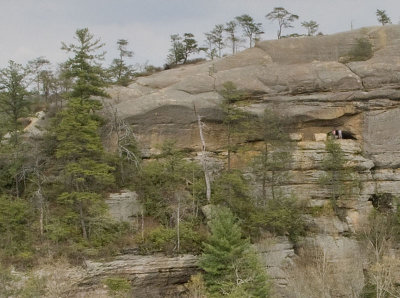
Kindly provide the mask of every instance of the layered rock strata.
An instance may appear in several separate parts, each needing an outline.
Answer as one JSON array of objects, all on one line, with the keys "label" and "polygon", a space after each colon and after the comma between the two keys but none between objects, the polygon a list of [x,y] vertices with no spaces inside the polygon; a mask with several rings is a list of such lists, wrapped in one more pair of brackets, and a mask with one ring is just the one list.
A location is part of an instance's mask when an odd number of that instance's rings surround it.
[{"label": "layered rock strata", "polygon": [[[372,207],[370,200],[372,195],[378,193],[400,194],[400,139],[398,129],[400,122],[400,25],[366,28],[334,35],[297,38],[259,42],[256,47],[226,58],[194,65],[183,66],[138,79],[127,88],[117,87],[111,88],[112,101],[120,116],[133,126],[146,157],[158,152],[155,146],[166,140],[175,140],[180,148],[192,150],[195,156],[201,146],[194,109],[194,105],[206,125],[205,136],[207,147],[214,159],[224,161],[226,157],[225,134],[222,124],[223,115],[219,105],[223,100],[218,92],[226,81],[232,81],[240,89],[247,91],[251,98],[246,108],[252,114],[261,116],[265,108],[273,110],[285,117],[290,117],[295,124],[292,132],[295,145],[294,158],[290,178],[282,188],[286,193],[294,193],[298,199],[307,201],[310,207],[322,207],[328,202],[329,193],[317,183],[322,173],[321,162],[326,154],[324,141],[319,136],[315,141],[315,134],[325,134],[333,129],[339,129],[351,132],[357,140],[339,140],[340,144],[350,162],[346,165],[355,169],[358,183],[352,196],[340,202],[345,214],[341,220],[333,215],[322,215],[308,220],[315,234],[304,240],[304,247],[318,246],[332,263],[354,259],[352,252],[361,252],[360,244],[348,235],[358,231]],[[281,263],[266,266],[272,268],[270,274],[281,286],[288,283],[284,264],[292,257],[292,248],[284,241],[279,241],[272,246],[277,255],[283,255]],[[357,38],[367,38],[372,44],[374,53],[372,59],[343,64],[338,61],[357,44]],[[349,266],[349,276],[353,276],[357,287],[351,290],[359,294],[363,281],[363,266]],[[246,156],[236,156],[235,166],[246,169]],[[250,143],[257,147],[256,140],[248,139]],[[340,292],[336,295],[349,295],[349,292]]]}]

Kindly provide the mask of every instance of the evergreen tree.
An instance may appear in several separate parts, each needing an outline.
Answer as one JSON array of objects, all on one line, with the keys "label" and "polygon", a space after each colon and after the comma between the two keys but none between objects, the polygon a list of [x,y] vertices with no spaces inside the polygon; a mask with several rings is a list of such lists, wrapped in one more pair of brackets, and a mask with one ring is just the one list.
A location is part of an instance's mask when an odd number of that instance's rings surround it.
[{"label": "evergreen tree", "polygon": [[23,152],[27,147],[23,145],[21,136],[23,132],[23,125],[20,119],[29,116],[29,107],[30,103],[28,99],[27,82],[27,78],[28,72],[22,65],[18,64],[13,61],[9,61],[8,67],[0,70],[0,141],[4,136],[7,140],[0,142],[0,184],[7,189],[13,189],[12,193],[18,197],[21,191],[20,186],[21,180],[19,176],[25,159]]},{"label": "evergreen tree", "polygon": [[268,297],[269,291],[266,275],[260,265],[254,252],[251,248],[248,240],[243,238],[240,228],[235,221],[233,214],[229,209],[221,207],[213,211],[212,218],[210,223],[211,235],[208,240],[204,245],[204,251],[200,259],[199,265],[204,271],[204,279],[208,290],[211,295],[220,296],[227,295],[233,297],[237,297],[238,293],[245,294],[246,297]]},{"label": "evergreen tree", "polygon": [[262,200],[264,205],[268,197],[267,188],[270,189],[271,198],[274,199],[278,196],[276,188],[285,183],[288,178],[288,172],[292,158],[292,147],[289,136],[288,129],[289,120],[276,114],[273,111],[266,109],[261,119],[256,123],[263,142],[263,147],[261,150],[261,154],[254,159],[253,164],[253,169],[261,181],[262,189]]},{"label": "evergreen tree", "polygon": [[226,136],[228,155],[227,168],[229,172],[231,168],[231,152],[235,150],[234,138],[239,136],[246,132],[249,118],[249,114],[238,107],[237,104],[242,101],[246,98],[246,93],[240,90],[238,90],[234,83],[230,82],[225,82],[223,86],[224,88],[218,93],[224,98],[220,106],[223,113],[223,123],[226,129]]},{"label": "evergreen tree", "polygon": [[47,104],[49,101],[49,99],[53,92],[57,90],[56,87],[57,81],[56,83],[56,78],[52,70],[42,70],[39,75],[39,78],[42,83],[42,94]]},{"label": "evergreen tree", "polygon": [[204,50],[206,53],[207,57],[209,57],[212,61],[216,56],[217,58],[218,54],[217,49],[215,44],[213,35],[210,33],[205,33],[206,41],[205,39],[206,46],[203,48],[201,49]]},{"label": "evergreen tree", "polygon": [[[165,142],[162,146],[162,152],[157,160],[147,163],[143,168],[138,177],[137,189],[144,202],[145,209],[147,214],[155,217],[164,225],[170,225],[174,216],[175,210],[169,207],[177,204],[177,193],[182,191],[192,195],[192,203],[198,205],[205,202],[199,202],[200,198],[204,198],[204,176],[199,166],[193,162],[185,160],[183,153],[176,148],[173,142]],[[196,208],[194,205],[190,209]]]},{"label": "evergreen tree", "polygon": [[256,213],[256,207],[253,199],[250,194],[250,188],[248,182],[244,177],[241,171],[237,170],[233,170],[229,171],[225,171],[213,181],[212,190],[212,203],[229,207],[229,208],[240,220],[240,224],[243,230],[247,233],[252,232],[254,227],[253,217],[250,215]]},{"label": "evergreen tree", "polygon": [[109,70],[113,80],[117,85],[127,86],[132,79],[134,75],[135,71],[132,65],[127,65],[124,59],[127,58],[131,58],[134,52],[127,49],[128,41],[124,39],[119,39],[117,42],[119,54],[118,58],[114,59]]},{"label": "evergreen tree", "polygon": [[302,26],[307,29],[307,34],[308,36],[312,36],[315,35],[318,30],[319,26],[315,21],[311,20],[307,22],[306,21],[301,23]]},{"label": "evergreen tree", "polygon": [[76,36],[77,44],[73,44],[67,45],[62,42],[62,49],[68,52],[72,52],[75,57],[70,58],[66,63],[67,76],[74,79],[74,86],[70,95],[73,98],[78,98],[82,101],[89,101],[91,96],[99,96],[108,97],[107,93],[102,88],[106,86],[105,75],[104,71],[99,62],[104,59],[105,52],[97,53],[104,45],[99,39],[94,39],[94,36],[89,31],[87,27],[76,31]]},{"label": "evergreen tree", "polygon": [[170,53],[167,58],[167,63],[174,65],[181,64],[179,63],[185,64],[188,60],[189,55],[196,53],[198,53],[200,49],[199,50],[197,42],[194,38],[194,35],[191,33],[184,33],[182,38],[179,34],[170,35],[172,47],[169,51]]},{"label": "evergreen tree", "polygon": [[41,85],[43,85],[42,74],[42,72],[47,70],[46,67],[50,66],[50,61],[46,59],[43,57],[39,57],[35,59],[28,62],[28,67],[29,71],[33,76],[33,80],[35,81],[36,85],[36,91],[37,95],[40,95],[42,90]]},{"label": "evergreen tree", "polygon": [[216,56],[219,57],[223,56],[222,55],[222,49],[225,47],[223,35],[224,30],[224,26],[221,24],[219,24],[215,26],[213,30],[205,34],[207,40],[208,46],[208,52],[211,59]]},{"label": "evergreen tree", "polygon": [[30,226],[33,220],[33,214],[31,206],[25,200],[6,197],[4,196],[0,196],[0,236],[2,240],[0,243],[0,251],[9,257],[20,258],[31,255],[32,251],[32,240],[33,236],[30,232]]},{"label": "evergreen tree", "polygon": [[64,165],[64,184],[67,191],[59,197],[59,201],[72,207],[79,215],[79,220],[82,230],[82,234],[85,239],[89,238],[87,228],[89,217],[92,212],[92,207],[100,206],[102,197],[98,194],[105,188],[114,182],[114,177],[112,174],[113,168],[108,165],[104,162],[104,153],[101,141],[98,132],[99,122],[91,113],[93,106],[90,102],[83,102],[78,98],[74,98],[69,101],[68,108],[60,113],[60,121],[55,130],[57,142],[56,156],[60,163]]},{"label": "evergreen tree", "polygon": [[325,146],[327,153],[325,157],[322,162],[322,168],[326,173],[319,179],[319,183],[323,186],[326,187],[329,192],[330,197],[332,206],[337,214],[338,212],[337,201],[342,198],[346,197],[351,196],[353,187],[356,182],[353,176],[354,172],[353,168],[347,165],[348,161],[344,153],[339,144],[332,139],[328,139]]},{"label": "evergreen tree", "polygon": [[238,24],[236,20],[232,20],[234,21],[227,22],[224,30],[226,31],[228,35],[227,39],[230,43],[232,47],[232,54],[235,54],[237,50],[237,45],[240,40],[238,37],[236,33]]},{"label": "evergreen tree", "polygon": [[178,34],[174,34],[170,36],[171,42],[171,47],[169,51],[170,53],[167,58],[167,63],[174,65],[176,65],[180,63],[184,60],[184,46],[182,42],[182,37]]},{"label": "evergreen tree", "polygon": [[272,11],[265,16],[268,19],[274,21],[278,21],[279,28],[277,34],[279,40],[282,36],[282,32],[283,28],[292,28],[293,26],[292,24],[294,21],[299,19],[299,16],[291,13],[284,8],[282,7],[275,7]]},{"label": "evergreen tree", "polygon": [[70,77],[74,79],[70,100],[67,108],[59,113],[54,133],[57,143],[55,153],[56,157],[63,168],[64,185],[65,191],[58,198],[59,202],[70,208],[71,212],[69,216],[76,219],[79,223],[83,237],[87,241],[90,237],[88,226],[92,224],[94,218],[98,217],[102,212],[104,205],[101,195],[101,191],[114,182],[113,168],[105,162],[104,152],[98,132],[100,118],[93,113],[101,107],[101,103],[91,98],[93,96],[108,96],[101,87],[105,86],[101,68],[96,61],[104,55],[95,53],[103,46],[98,39],[93,41],[93,35],[85,28],[76,31],[77,45],[72,44],[67,46],[63,43],[63,48],[76,54],[67,61]]},{"label": "evergreen tree", "polygon": [[391,24],[391,20],[388,15],[387,15],[385,10],[381,10],[377,9],[376,14],[378,21],[378,22],[382,24],[382,26],[386,25],[387,24]]},{"label": "evergreen tree", "polygon": [[9,61],[9,66],[0,70],[0,110],[2,123],[2,127],[6,128],[6,132],[10,133],[13,142],[18,142],[18,136],[22,127],[20,120],[20,118],[27,117],[29,110],[29,101],[27,97],[28,93],[27,88],[27,70],[22,65],[18,64],[13,61]]},{"label": "evergreen tree", "polygon": [[249,48],[253,47],[254,46],[256,41],[258,41],[260,35],[264,33],[262,30],[262,24],[260,23],[256,23],[252,17],[246,14],[245,14],[235,18],[235,19],[241,27],[245,36],[249,39]]},{"label": "evergreen tree", "polygon": [[194,38],[194,35],[191,33],[184,33],[183,38],[183,42],[182,40],[183,46],[183,64],[185,64],[188,60],[189,55],[196,53],[198,53],[199,50],[197,42]]}]

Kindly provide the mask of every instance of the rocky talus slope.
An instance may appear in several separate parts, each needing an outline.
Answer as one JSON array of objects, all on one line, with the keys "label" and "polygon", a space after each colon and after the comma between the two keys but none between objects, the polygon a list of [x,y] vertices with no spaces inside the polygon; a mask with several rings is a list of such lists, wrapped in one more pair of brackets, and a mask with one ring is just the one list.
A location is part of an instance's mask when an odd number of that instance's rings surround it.
[{"label": "rocky talus slope", "polygon": [[[288,193],[295,193],[298,200],[306,200],[311,207],[322,207],[328,202],[328,193],[317,183],[321,172],[321,161],[326,153],[324,142],[315,140],[315,133],[326,133],[335,128],[352,132],[357,140],[340,140],[341,147],[357,172],[358,185],[352,197],[340,203],[345,215],[340,219],[332,214],[323,214],[309,219],[315,233],[302,241],[300,248],[317,247],[329,264],[337,265],[340,270],[332,273],[334,282],[341,283],[332,297],[352,297],[350,293],[359,294],[364,284],[363,265],[363,246],[351,234],[360,230],[372,206],[369,200],[374,193],[389,193],[396,196],[400,195],[400,135],[400,25],[366,28],[328,36],[305,37],[261,42],[253,48],[219,60],[184,66],[139,78],[127,88],[113,87],[108,91],[112,96],[111,102],[123,119],[133,126],[146,157],[158,152],[155,146],[166,140],[176,140],[178,147],[192,150],[194,156],[200,151],[201,144],[194,111],[194,105],[207,126],[205,133],[207,148],[213,160],[222,161],[226,158],[224,146],[224,131],[221,124],[222,114],[219,107],[222,99],[218,92],[228,80],[252,95],[251,104],[245,108],[254,115],[261,115],[266,107],[294,120],[293,140],[296,144],[294,162],[289,181],[283,188]],[[300,286],[292,284],[296,255],[293,247],[285,238],[278,238],[272,242],[257,245],[267,268],[277,287],[276,296],[295,297],[294,289],[300,290]],[[341,56],[345,56],[361,37],[367,38],[373,45],[374,54],[372,59],[344,64],[339,62]],[[246,169],[246,156],[237,155],[234,160],[234,166]],[[185,266],[191,266],[193,260],[189,258]],[[115,269],[129,271],[124,265]],[[106,270],[107,263],[97,269]],[[253,143],[256,149],[255,140],[247,140]]]}]

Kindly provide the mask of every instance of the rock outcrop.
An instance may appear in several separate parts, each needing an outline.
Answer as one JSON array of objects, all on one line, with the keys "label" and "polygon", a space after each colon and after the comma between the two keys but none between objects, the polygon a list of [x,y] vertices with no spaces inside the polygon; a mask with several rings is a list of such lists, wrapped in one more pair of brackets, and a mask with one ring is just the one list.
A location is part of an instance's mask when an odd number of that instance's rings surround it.
[{"label": "rock outcrop", "polygon": [[[194,106],[208,127],[205,133],[207,148],[217,160],[225,160],[224,130],[221,124],[222,115],[219,105],[223,99],[218,92],[226,81],[232,81],[239,89],[246,90],[251,96],[250,104],[245,109],[255,115],[261,115],[266,107],[286,117],[290,117],[295,124],[292,133],[295,144],[294,161],[290,177],[283,189],[286,193],[295,193],[299,199],[308,201],[309,207],[323,207],[329,195],[317,182],[321,174],[321,161],[326,154],[322,135],[334,129],[342,129],[352,133],[356,140],[339,140],[340,144],[350,162],[348,166],[354,167],[359,183],[352,197],[342,202],[340,207],[346,210],[343,218],[321,216],[309,220],[316,234],[312,239],[305,239],[304,246],[316,245],[329,256],[330,263],[352,258],[351,251],[360,251],[358,242],[345,236],[358,230],[372,208],[370,197],[376,193],[388,193],[400,196],[400,141],[398,130],[400,118],[400,25],[366,28],[328,36],[305,37],[259,42],[256,47],[226,58],[194,65],[184,66],[139,78],[127,88],[114,87],[109,90],[113,102],[121,117],[133,126],[145,154],[150,155],[158,143],[174,139],[179,147],[199,152],[201,144],[194,112]],[[339,62],[340,56],[345,56],[361,37],[368,39],[373,46],[374,56],[366,61],[358,61],[345,64]],[[271,273],[281,286],[286,284],[283,267],[274,263]],[[363,282],[362,266],[349,266],[356,278],[357,289],[352,289],[358,293]],[[287,252],[282,258],[287,260],[292,251],[284,242],[273,245],[281,255],[280,247]],[[235,166],[245,168],[246,157],[238,156]],[[248,140],[256,148],[258,143],[254,140]]]},{"label": "rock outcrop", "polygon": [[74,297],[98,297],[102,295],[106,298],[107,289],[104,289],[104,281],[108,278],[118,277],[130,281],[133,291],[133,297],[179,297],[180,293],[186,292],[183,286],[190,278],[190,276],[198,272],[197,261],[197,257],[189,255],[185,255],[178,257],[152,256],[124,255],[108,262],[93,262],[87,261],[87,265],[86,276],[81,280],[77,286],[77,290],[73,293]]},{"label": "rock outcrop", "polygon": [[143,209],[143,207],[138,199],[138,195],[134,192],[127,190],[123,190],[118,193],[111,193],[106,200],[110,216],[115,220],[120,221],[131,222],[138,217],[139,217]]}]

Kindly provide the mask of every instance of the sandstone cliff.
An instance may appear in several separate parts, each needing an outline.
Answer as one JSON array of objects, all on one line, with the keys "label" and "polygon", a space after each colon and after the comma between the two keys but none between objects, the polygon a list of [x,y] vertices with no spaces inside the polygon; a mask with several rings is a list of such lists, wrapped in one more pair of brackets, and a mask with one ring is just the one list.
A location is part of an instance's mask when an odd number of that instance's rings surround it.
[{"label": "sandstone cliff", "polygon": [[[223,59],[194,65],[184,66],[139,78],[127,88],[115,87],[109,90],[113,103],[121,117],[132,125],[143,148],[143,154],[149,156],[156,152],[156,145],[168,139],[174,139],[181,148],[190,149],[195,156],[201,145],[193,108],[194,104],[207,126],[205,134],[208,149],[217,160],[225,160],[220,105],[222,98],[217,92],[227,80],[253,95],[247,110],[259,116],[267,107],[295,121],[293,133],[297,133],[292,172],[284,188],[287,193],[295,193],[299,200],[307,200],[309,205],[322,207],[326,204],[328,195],[317,183],[321,172],[321,161],[326,153],[324,142],[314,140],[314,133],[326,133],[334,128],[351,131],[357,140],[340,140],[342,148],[357,171],[358,186],[354,195],[339,206],[346,212],[343,219],[332,216],[321,216],[310,219],[310,224],[314,226],[315,234],[303,240],[304,247],[317,246],[322,250],[329,261],[334,263],[347,262],[348,275],[354,279],[348,287],[337,291],[333,296],[349,296],[351,291],[360,293],[364,280],[360,244],[356,239],[346,236],[358,230],[372,208],[369,200],[374,193],[389,193],[396,196],[400,195],[400,140],[398,132],[400,109],[400,25],[366,28],[328,36],[305,37],[261,42],[253,48]],[[260,248],[260,252],[267,255],[264,264],[280,286],[287,286],[289,275],[285,271],[295,258],[293,248],[281,239],[271,246]],[[372,43],[374,53],[372,59],[344,64],[338,62],[340,57],[346,55],[360,37],[366,38]],[[244,167],[245,156],[237,156],[235,166]],[[277,290],[284,296],[291,296],[287,290]],[[349,261],[360,260],[355,266]]]},{"label": "sandstone cliff", "polygon": [[[226,58],[196,65],[189,65],[161,72],[148,77],[139,78],[127,88],[115,87],[109,90],[116,108],[122,117],[134,127],[145,154],[155,152],[156,145],[168,139],[176,140],[179,147],[198,151],[201,145],[193,108],[194,104],[208,127],[205,133],[208,150],[223,159],[224,133],[220,124],[222,115],[218,105],[222,100],[218,92],[226,81],[232,81],[240,88],[253,94],[251,105],[246,109],[259,116],[265,108],[269,108],[295,120],[295,132],[302,135],[297,141],[297,149],[294,154],[295,162],[288,188],[295,185],[297,195],[318,201],[326,197],[316,185],[319,174],[319,166],[324,154],[324,143],[314,141],[314,133],[326,133],[335,128],[351,131],[358,140],[341,140],[341,146],[356,167],[362,183],[357,197],[349,203],[349,207],[358,210],[368,206],[369,196],[376,192],[387,192],[397,195],[400,191],[400,179],[397,168],[400,162],[400,141],[397,137],[400,93],[400,26],[390,26],[366,28],[328,36],[304,37],[260,42],[256,47]],[[367,37],[373,45],[374,55],[370,60],[343,64],[338,62],[339,58],[347,53],[360,37]]]}]

